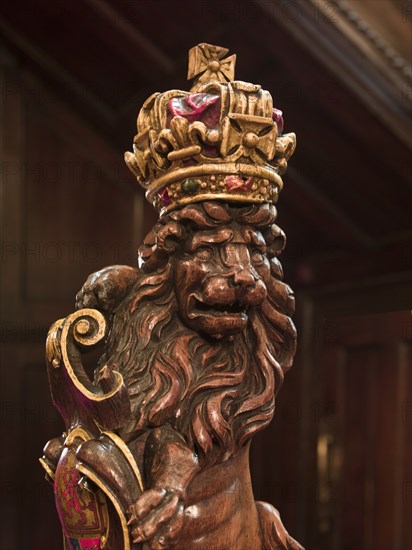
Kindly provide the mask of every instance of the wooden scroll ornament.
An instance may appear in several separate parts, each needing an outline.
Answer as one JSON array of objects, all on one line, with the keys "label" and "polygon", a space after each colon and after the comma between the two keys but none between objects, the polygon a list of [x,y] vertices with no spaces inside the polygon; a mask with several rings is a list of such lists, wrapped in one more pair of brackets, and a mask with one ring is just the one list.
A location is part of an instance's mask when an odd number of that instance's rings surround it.
[{"label": "wooden scroll ornament", "polygon": [[[66,432],[46,445],[41,463],[53,485],[66,549],[154,549],[217,550],[302,549],[286,531],[274,506],[254,500],[249,471],[249,449],[252,436],[270,423],[274,412],[275,395],[292,363],[297,337],[290,317],[294,308],[293,292],[282,281],[282,269],[278,258],[285,244],[284,232],[275,224],[277,200],[287,162],[295,147],[295,134],[283,134],[282,113],[273,107],[271,95],[258,85],[233,80],[235,56],[225,58],[227,49],[202,43],[189,52],[189,78],[196,78],[191,92],[176,90],[153,94],[143,106],[138,117],[133,153],[126,153],[126,161],[159,213],[159,219],[139,249],[139,267],[112,266],[90,276],[77,296],[77,311],[52,326],[48,338],[46,355],[52,398],[64,421]],[[101,353],[92,381],[82,365],[82,354],[97,347]]]}]

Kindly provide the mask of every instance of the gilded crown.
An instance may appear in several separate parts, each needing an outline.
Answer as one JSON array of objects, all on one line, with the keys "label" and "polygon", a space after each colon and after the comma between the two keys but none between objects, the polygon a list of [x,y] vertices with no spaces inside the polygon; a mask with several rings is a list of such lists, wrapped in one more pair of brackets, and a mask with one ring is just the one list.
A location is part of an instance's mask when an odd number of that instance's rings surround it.
[{"label": "gilded crown", "polygon": [[285,172],[288,160],[295,148],[296,138],[294,133],[282,134],[283,126],[282,112],[273,108],[272,96],[259,85],[233,80],[236,56],[225,57],[229,50],[225,48],[202,43],[189,50],[188,79],[195,79],[190,91],[172,90],[162,93],[155,93],[146,100],[137,118],[137,134],[134,139],[133,153],[125,153],[126,163],[146,192],[146,197],[162,214],[185,204],[207,200],[222,200],[234,202],[275,203],[283,186],[281,175]]}]

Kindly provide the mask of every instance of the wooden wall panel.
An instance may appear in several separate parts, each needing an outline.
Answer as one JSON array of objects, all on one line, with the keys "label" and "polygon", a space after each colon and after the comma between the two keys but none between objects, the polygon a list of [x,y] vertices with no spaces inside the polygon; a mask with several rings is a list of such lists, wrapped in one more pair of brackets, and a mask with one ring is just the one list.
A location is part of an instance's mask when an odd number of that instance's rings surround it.
[{"label": "wooden wall panel", "polygon": [[329,318],[322,326],[326,329],[321,337],[318,353],[321,369],[315,375],[320,388],[319,397],[320,414],[317,422],[317,462],[316,527],[312,532],[310,546],[327,550],[407,550],[410,546],[410,521],[405,520],[405,507],[409,515],[411,510],[407,495],[411,460],[410,434],[408,434],[408,408],[412,398],[410,379],[412,367],[408,329],[411,318],[409,311],[357,316]]},{"label": "wooden wall panel", "polygon": [[293,367],[291,371],[286,375],[284,384],[277,397],[274,419],[268,428],[254,437],[251,449],[251,467],[255,499],[269,502],[279,509],[283,523],[297,539],[299,534],[299,503],[305,496],[305,488],[302,484],[300,476],[296,475],[299,470],[300,427],[302,412],[299,393],[301,374],[298,368]]},{"label": "wooden wall panel", "polygon": [[2,260],[7,316],[21,319],[21,314],[30,317],[32,302],[37,319],[40,310],[45,312],[44,321],[50,322],[48,305],[60,303],[72,308],[74,295],[88,274],[107,265],[115,263],[135,263],[142,232],[143,195],[123,162],[123,151],[114,149],[65,105],[59,101],[31,75],[9,68],[4,74],[4,88],[13,90],[3,101],[3,132],[7,137],[2,146],[3,237],[2,244]]},{"label": "wooden wall panel", "polygon": [[62,548],[60,524],[55,509],[52,489],[46,482],[38,460],[45,442],[63,432],[63,425],[51,402],[44,359],[44,346],[48,327],[57,319],[73,311],[75,294],[90,273],[112,263],[134,263],[141,232],[142,195],[124,165],[122,151],[113,150],[98,134],[44,88],[36,78],[14,66],[0,67],[0,84],[3,92],[0,121],[2,223],[1,258],[2,276],[0,288],[2,312],[0,322],[1,357],[0,382],[0,424],[3,449],[0,459],[2,478],[0,489],[0,547],[9,550],[19,550],[29,547],[33,550]]},{"label": "wooden wall panel", "polygon": [[[26,268],[24,274],[24,291],[31,300],[63,300],[72,289],[72,282],[78,279],[79,270],[83,270],[83,277],[104,266],[118,262],[119,237],[133,235],[134,213],[134,195],[132,187],[120,186],[114,181],[117,175],[114,171],[112,177],[104,171],[104,159],[94,158],[86,146],[65,137],[66,128],[51,127],[51,114],[45,109],[39,110],[34,102],[27,107],[26,141],[29,145],[26,152],[25,187],[26,214],[25,223]],[[48,283],[54,281],[53,287]],[[120,161],[122,156],[119,150]]]},{"label": "wooden wall panel", "polygon": [[398,393],[399,397],[398,406],[398,419],[401,418],[401,428],[398,432],[398,447],[397,461],[400,466],[398,469],[397,481],[398,495],[397,493],[396,520],[396,549],[404,548],[408,550],[412,548],[412,432],[412,345],[411,341],[412,331],[412,323],[409,323],[405,328],[407,335],[408,341],[403,343],[398,347],[399,359],[400,375],[398,379]]}]

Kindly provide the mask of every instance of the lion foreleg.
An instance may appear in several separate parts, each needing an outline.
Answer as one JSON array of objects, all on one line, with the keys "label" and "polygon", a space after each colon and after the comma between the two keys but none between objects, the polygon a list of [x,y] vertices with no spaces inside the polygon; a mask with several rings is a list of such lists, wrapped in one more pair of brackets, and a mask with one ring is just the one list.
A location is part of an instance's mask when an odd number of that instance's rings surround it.
[{"label": "lion foreleg", "polygon": [[131,532],[134,542],[140,542],[147,541],[150,548],[154,549],[168,547],[177,540],[183,525],[183,515],[186,498],[187,489],[194,475],[198,469],[198,461],[196,456],[186,444],[183,438],[169,426],[164,426],[153,431],[147,439],[145,454],[145,468],[148,473],[149,482],[150,486],[129,509]]}]

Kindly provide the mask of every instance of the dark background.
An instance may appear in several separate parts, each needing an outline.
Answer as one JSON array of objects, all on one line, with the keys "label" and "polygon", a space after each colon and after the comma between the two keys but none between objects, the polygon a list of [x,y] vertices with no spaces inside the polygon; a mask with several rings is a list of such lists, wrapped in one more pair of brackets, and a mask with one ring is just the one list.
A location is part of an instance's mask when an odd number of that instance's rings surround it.
[{"label": "dark background", "polygon": [[63,429],[50,401],[44,359],[44,342],[49,324],[73,311],[75,294],[89,273],[112,263],[135,263],[137,246],[157,217],[123,163],[123,152],[131,147],[138,110],[151,92],[190,87],[185,79],[188,49],[201,41],[224,46],[237,55],[236,78],[262,85],[272,93],[276,106],[284,111],[285,131],[297,132],[298,149],[291,160],[279,202],[279,223],[289,238],[283,261],[286,278],[298,295],[296,319],[300,335],[298,356],[279,396],[276,417],[271,427],[254,439],[252,462],[255,496],[276,504],[289,531],[310,550],[407,550],[412,548],[412,376],[411,269],[412,265],[411,54],[412,2],[389,0],[315,1],[309,0],[205,1],[89,0],[15,0],[0,7],[1,151],[2,220],[1,243],[1,438],[0,549],[9,550],[61,548],[61,536],[52,493],[37,462],[45,442]]}]

